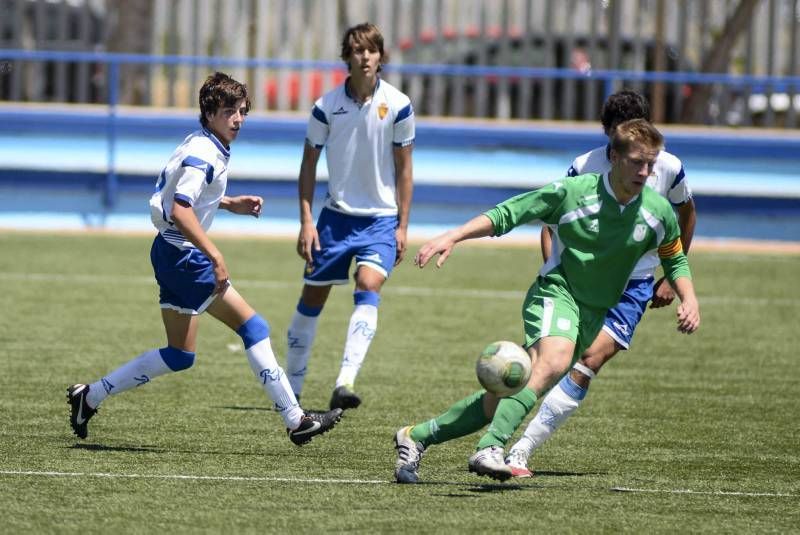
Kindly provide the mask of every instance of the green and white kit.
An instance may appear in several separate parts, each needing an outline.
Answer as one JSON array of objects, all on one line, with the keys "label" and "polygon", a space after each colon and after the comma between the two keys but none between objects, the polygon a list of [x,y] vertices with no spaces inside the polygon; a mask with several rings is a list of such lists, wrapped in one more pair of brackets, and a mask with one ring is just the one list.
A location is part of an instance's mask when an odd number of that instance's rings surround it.
[{"label": "green and white kit", "polygon": [[502,235],[523,224],[537,220],[549,225],[554,232],[552,253],[526,296],[523,306],[526,347],[546,336],[564,336],[576,342],[576,354],[580,355],[594,339],[602,325],[606,310],[616,305],[638,260],[649,251],[657,250],[666,277],[672,282],[680,277],[691,277],[688,263],[681,246],[678,223],[669,202],[656,192],[645,187],[640,194],[625,205],[619,203],[613,193],[608,174],[585,174],[556,181],[537,190],[521,194],[505,201],[484,214],[492,221],[495,236]]}]

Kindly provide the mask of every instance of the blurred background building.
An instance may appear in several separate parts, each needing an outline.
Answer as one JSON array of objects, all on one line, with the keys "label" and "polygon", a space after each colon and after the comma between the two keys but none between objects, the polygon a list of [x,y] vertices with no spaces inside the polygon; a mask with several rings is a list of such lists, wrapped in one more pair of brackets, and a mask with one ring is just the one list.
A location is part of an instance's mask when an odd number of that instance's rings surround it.
[{"label": "blurred background building", "polygon": [[[121,62],[116,98],[123,105],[192,108],[199,83],[206,76],[210,65],[190,58],[252,59],[227,70],[250,85],[256,111],[307,112],[314,99],[345,77],[339,56],[340,37],[346,27],[367,20],[377,23],[385,36],[391,60],[385,77],[410,95],[420,116],[596,121],[604,96],[623,86],[641,90],[650,97],[656,122],[796,128],[800,97],[797,93],[799,1],[789,0],[0,0],[0,100],[16,102],[106,103],[109,99],[109,63],[99,54],[97,61],[71,60],[68,54],[52,59],[3,58],[3,51],[15,50],[136,54]],[[156,61],[165,55],[173,61]]]}]

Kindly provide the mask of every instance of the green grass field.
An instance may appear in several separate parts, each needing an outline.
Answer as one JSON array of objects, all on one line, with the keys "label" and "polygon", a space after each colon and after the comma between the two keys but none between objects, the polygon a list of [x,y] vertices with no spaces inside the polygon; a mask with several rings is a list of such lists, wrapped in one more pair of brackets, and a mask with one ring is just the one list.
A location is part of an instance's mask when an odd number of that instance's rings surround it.
[{"label": "green grass field", "polygon": [[[430,418],[477,387],[473,362],[486,343],[500,339],[521,340],[520,300],[540,265],[535,247],[460,247],[442,270],[416,270],[408,260],[396,270],[383,295],[378,332],[356,386],[365,404],[348,414],[334,431],[299,449],[289,442],[281,421],[250,371],[238,337],[208,316],[202,319],[196,367],[107,400],[91,424],[87,441],[76,440],[69,427],[65,387],[74,382],[90,382],[142,351],[165,344],[149,261],[150,238],[101,235],[70,236],[0,233],[0,344],[2,419],[0,447],[0,511],[6,533],[88,532],[256,533],[271,532],[562,532],[797,532],[800,525],[800,385],[797,354],[800,343],[800,256],[693,252],[691,259],[703,315],[700,331],[688,337],[674,331],[674,309],[648,312],[631,349],[602,371],[577,415],[532,459],[534,479],[495,485],[466,471],[478,435],[431,448],[422,462],[420,486],[393,484],[393,434],[400,426]],[[285,330],[298,296],[302,266],[290,241],[219,239],[237,289],[271,322],[275,352],[285,355]],[[306,408],[325,409],[337,371],[352,302],[350,286],[335,289],[322,317],[302,402]]]}]

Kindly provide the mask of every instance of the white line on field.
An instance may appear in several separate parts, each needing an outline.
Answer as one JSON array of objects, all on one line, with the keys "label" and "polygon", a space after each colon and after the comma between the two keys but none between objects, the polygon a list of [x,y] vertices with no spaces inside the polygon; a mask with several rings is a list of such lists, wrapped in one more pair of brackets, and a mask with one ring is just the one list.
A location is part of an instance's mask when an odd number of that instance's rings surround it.
[{"label": "white line on field", "polygon": [[[396,286],[388,285],[382,291],[388,294],[407,296],[454,297],[481,299],[507,299],[521,302],[526,291],[479,289],[457,288],[441,288],[418,286]],[[141,284],[156,285],[153,277],[110,275],[27,273],[0,273],[0,280],[11,281],[81,283],[88,284]],[[733,296],[709,296],[699,295],[700,304],[715,305],[728,305],[732,304],[751,305],[767,305],[800,306],[800,299],[792,298],[776,298]],[[299,279],[294,281],[241,279],[232,280],[236,286],[256,288],[279,289],[296,286],[299,290],[301,283]]]},{"label": "white line on field", "polygon": [[619,487],[613,487],[609,490],[617,492],[638,493],[682,494],[701,495],[724,496],[764,497],[800,497],[798,495],[782,493],[748,492],[732,491],[697,491],[686,489],[648,489]]},{"label": "white line on field", "polygon": [[[134,479],[186,480],[195,481],[267,482],[341,484],[374,485],[395,484],[389,480],[333,479],[311,478],[293,478],[257,476],[213,476],[174,474],[131,474],[87,472],[28,471],[18,470],[0,470],[0,475],[9,476],[58,477],[84,477],[101,478]],[[685,489],[648,489],[621,487],[613,487],[608,490],[616,492],[677,494],[723,496],[762,497],[798,497],[798,495],[781,493],[723,491],[696,491]]]},{"label": "white line on field", "polygon": [[258,482],[316,483],[343,484],[365,484],[369,485],[394,483],[392,481],[386,480],[333,479],[307,478],[260,477],[252,476],[213,476],[170,474],[126,474],[79,472],[62,472],[48,471],[44,472],[30,471],[0,470],[0,475],[14,476],[67,477],[119,478],[124,479],[152,479],[175,480],[197,480],[206,481],[210,480],[225,481]]}]

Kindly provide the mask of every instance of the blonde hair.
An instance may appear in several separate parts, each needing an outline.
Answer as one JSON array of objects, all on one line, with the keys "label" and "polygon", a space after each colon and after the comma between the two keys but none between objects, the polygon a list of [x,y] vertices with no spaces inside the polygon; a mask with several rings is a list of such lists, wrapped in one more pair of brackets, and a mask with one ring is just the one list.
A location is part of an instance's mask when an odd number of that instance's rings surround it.
[{"label": "blonde hair", "polygon": [[639,118],[626,121],[618,124],[611,138],[611,149],[621,155],[627,154],[633,145],[640,145],[649,150],[658,151],[662,150],[664,145],[664,139],[662,134],[648,120]]}]

